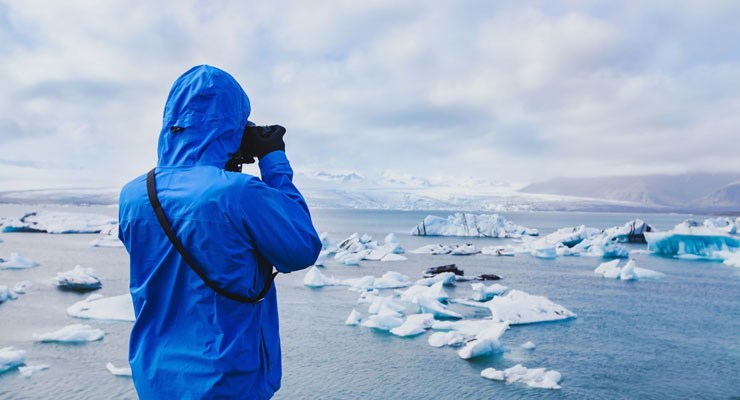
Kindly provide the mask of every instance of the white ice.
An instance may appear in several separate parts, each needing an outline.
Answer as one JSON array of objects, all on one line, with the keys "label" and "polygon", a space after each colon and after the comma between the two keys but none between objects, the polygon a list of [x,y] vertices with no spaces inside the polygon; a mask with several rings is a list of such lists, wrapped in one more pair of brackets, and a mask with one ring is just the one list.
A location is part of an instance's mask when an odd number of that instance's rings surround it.
[{"label": "white ice", "polygon": [[23,365],[25,361],[25,356],[26,352],[22,350],[16,349],[13,347],[5,347],[0,349],[0,373],[4,372],[19,366]]},{"label": "white ice", "polygon": [[372,315],[370,316],[362,322],[362,326],[379,330],[387,331],[402,325],[403,319],[397,316],[388,314],[379,314],[377,315]]},{"label": "white ice", "polygon": [[486,286],[485,284],[478,282],[470,284],[473,291],[472,297],[471,295],[472,300],[481,302],[483,301],[487,301],[493,298],[494,296],[503,294],[509,288],[500,284],[493,284],[490,286]]},{"label": "white ice", "polygon": [[33,340],[40,342],[80,343],[85,342],[95,341],[103,339],[105,335],[103,331],[84,324],[73,324],[52,332],[41,334],[33,334]]},{"label": "white ice", "polygon": [[660,255],[674,257],[717,260],[721,261],[725,259],[721,255],[740,251],[740,238],[737,234],[738,230],[737,220],[733,221],[725,216],[706,220],[701,224],[693,220],[687,220],[675,226],[672,230],[665,232],[646,232],[645,237],[648,244],[648,250]]},{"label": "white ice", "polygon": [[25,294],[29,288],[30,289],[32,287],[32,283],[29,281],[18,281],[14,286],[13,291],[17,294]]},{"label": "white ice", "polygon": [[562,306],[551,301],[543,296],[531,295],[525,292],[518,290],[511,290],[504,295],[495,297],[487,303],[492,314],[494,320],[510,322],[512,325],[536,323],[541,322],[562,320],[576,317],[576,315]]},{"label": "white ice", "polygon": [[450,255],[471,255],[476,254],[481,252],[473,245],[471,244],[463,244],[465,245],[460,245],[454,248],[450,253]]},{"label": "white ice", "polygon": [[[404,248],[400,244],[395,234],[391,233],[386,236],[382,245],[376,241],[373,241],[371,236],[366,234],[361,236],[357,233],[354,233],[334,247],[327,244],[326,252],[323,256],[326,257],[332,252],[336,253],[334,258],[345,265],[358,265],[361,260],[376,261],[405,261],[406,257],[399,255],[405,252]],[[319,261],[323,264],[324,262],[320,253]],[[322,241],[322,247],[324,242]]]},{"label": "white ice", "polygon": [[4,221],[3,228],[3,232],[22,232],[26,231],[37,232],[44,232],[56,234],[67,233],[94,233],[109,232],[113,226],[117,224],[117,218],[94,214],[42,211],[38,212],[30,213],[18,219],[12,219]]},{"label": "white ice", "polygon": [[437,300],[444,301],[450,297],[443,287],[444,283],[443,281],[439,281],[430,286],[414,285],[403,291],[399,290],[395,292],[400,295],[401,300],[417,304],[420,297],[425,297]]},{"label": "white ice", "polygon": [[457,346],[461,345],[466,341],[466,337],[458,331],[444,331],[440,332],[436,332],[429,336],[428,340],[428,344],[433,347],[453,346]]},{"label": "white ice", "polygon": [[414,336],[424,333],[426,330],[431,328],[434,317],[432,314],[413,314],[406,317],[406,318],[401,325],[390,330],[391,333],[397,336],[405,337]]},{"label": "white ice", "polygon": [[90,267],[85,268],[77,264],[72,270],[58,273],[57,274],[54,280],[55,285],[64,288],[75,290],[91,290],[98,289],[102,287],[100,280],[95,276],[95,270]]},{"label": "white ice", "polygon": [[309,269],[304,277],[303,284],[308,287],[318,288],[326,286],[341,285],[341,280],[337,279],[333,277],[327,277],[323,275],[319,269],[315,265]]},{"label": "white ice", "polygon": [[497,353],[503,351],[503,345],[500,338],[509,327],[509,322],[502,322],[491,326],[479,332],[475,337],[475,338],[466,343],[463,348],[458,351],[458,356],[464,359],[470,359],[479,356]]},{"label": "white ice", "polygon": [[0,262],[0,269],[22,269],[35,267],[39,265],[38,263],[30,259],[21,256],[17,253],[11,253],[10,259]]},{"label": "white ice", "polygon": [[481,249],[481,254],[487,255],[506,256],[514,256],[515,252],[514,248],[510,246],[503,247],[499,246],[486,246]]},{"label": "white ice", "polygon": [[525,350],[533,350],[537,347],[536,346],[532,341],[528,341],[519,346]]},{"label": "white ice", "polygon": [[132,376],[132,371],[130,367],[129,366],[123,367],[115,367],[111,362],[107,363],[106,367],[110,373],[116,376]]},{"label": "white ice", "polygon": [[119,321],[135,321],[133,306],[131,296],[128,294],[110,297],[105,297],[99,294],[92,294],[82,301],[78,302],[67,308],[67,314],[73,317],[85,319],[93,319]]},{"label": "white ice", "polygon": [[412,231],[412,235],[425,236],[464,236],[485,237],[508,238],[516,238],[526,235],[538,235],[537,230],[516,225],[497,214],[483,214],[479,215],[464,213],[456,213],[445,218],[429,215]]},{"label": "white ice", "polygon": [[9,300],[13,300],[17,299],[17,295],[6,286],[4,285],[0,285],[0,304],[4,302]]},{"label": "white ice", "polygon": [[608,262],[603,263],[596,268],[594,272],[601,275],[605,278],[612,279],[628,280],[649,279],[656,279],[663,278],[666,274],[648,269],[637,267],[634,260],[630,260],[623,267],[619,267],[620,260],[613,260]]},{"label": "white ice", "polygon": [[22,376],[27,377],[31,377],[34,373],[45,370],[49,368],[49,365],[41,364],[42,365],[26,366],[22,366],[18,368]]},{"label": "white ice", "polygon": [[349,316],[348,317],[345,322],[346,325],[355,326],[353,325],[358,325],[362,320],[362,315],[354,309],[353,309]]},{"label": "white ice", "polygon": [[439,274],[438,274],[428,278],[423,278],[416,281],[414,285],[430,286],[436,283],[441,281],[445,286],[451,286],[455,284],[456,279],[456,275],[452,272],[444,272]]},{"label": "white ice", "polygon": [[402,261],[406,261],[407,257],[404,256],[399,254],[391,253],[386,253],[380,260],[381,262]]},{"label": "white ice", "polygon": [[91,241],[90,246],[94,247],[117,248],[124,247],[124,244],[118,238],[117,234],[115,235],[105,235]]},{"label": "white ice", "polygon": [[411,253],[417,254],[421,254],[440,255],[448,254],[452,251],[452,247],[440,244],[436,244],[432,245],[427,245],[423,246],[411,251]]},{"label": "white ice", "polygon": [[486,368],[481,373],[482,377],[493,380],[504,381],[511,383],[522,383],[534,388],[553,389],[560,389],[559,383],[561,379],[561,374],[554,370],[547,370],[544,368],[536,368],[530,369],[519,364],[505,370],[497,370],[493,368]]},{"label": "white ice", "polygon": [[460,319],[464,317],[460,314],[448,309],[444,304],[433,298],[425,297],[420,297],[417,299],[417,303],[422,313],[433,313],[436,317],[445,318],[451,318]]}]

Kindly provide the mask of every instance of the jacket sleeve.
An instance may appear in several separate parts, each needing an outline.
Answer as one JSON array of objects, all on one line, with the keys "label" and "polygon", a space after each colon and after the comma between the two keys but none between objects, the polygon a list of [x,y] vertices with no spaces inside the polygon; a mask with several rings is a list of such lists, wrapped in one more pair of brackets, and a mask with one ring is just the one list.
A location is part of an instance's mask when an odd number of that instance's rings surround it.
[{"label": "jacket sleeve", "polygon": [[315,262],[321,249],[321,242],[313,225],[307,205],[303,197],[291,181],[293,173],[284,151],[275,151],[260,159],[259,164],[262,176],[262,182],[256,181],[254,185],[250,185],[250,194],[248,204],[245,208],[247,225],[259,253],[281,272],[287,273],[309,267]]}]

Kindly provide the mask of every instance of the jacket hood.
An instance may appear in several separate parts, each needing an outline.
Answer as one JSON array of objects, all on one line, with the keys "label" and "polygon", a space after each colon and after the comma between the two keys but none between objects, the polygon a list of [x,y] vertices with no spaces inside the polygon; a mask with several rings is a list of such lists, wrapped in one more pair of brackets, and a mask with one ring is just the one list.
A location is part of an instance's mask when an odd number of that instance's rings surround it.
[{"label": "jacket hood", "polygon": [[169,167],[189,167],[197,165],[209,165],[223,168],[228,160],[229,156],[239,148],[242,137],[251,109],[248,97],[237,81],[227,72],[208,65],[200,65],[192,68],[177,79],[170,90],[164,110],[163,123],[158,142],[158,166]]}]

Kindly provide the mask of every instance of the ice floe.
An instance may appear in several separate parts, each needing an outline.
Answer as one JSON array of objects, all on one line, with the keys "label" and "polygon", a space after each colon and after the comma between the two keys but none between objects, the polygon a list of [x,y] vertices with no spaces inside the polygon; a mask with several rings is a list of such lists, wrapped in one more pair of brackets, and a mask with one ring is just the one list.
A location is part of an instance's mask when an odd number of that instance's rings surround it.
[{"label": "ice floe", "polygon": [[32,287],[32,283],[29,281],[19,281],[14,285],[13,290],[16,294],[24,294]]},{"label": "ice floe", "polygon": [[460,319],[464,317],[458,313],[448,309],[448,307],[436,299],[429,297],[418,297],[415,302],[419,307],[422,313],[429,313],[434,314],[434,317]]},{"label": "ice floe", "polygon": [[461,345],[477,336],[481,332],[492,327],[499,326],[500,322],[494,321],[490,319],[475,319],[471,320],[447,321],[433,321],[431,329],[442,332],[436,332],[429,336],[428,342],[432,347],[455,346]]},{"label": "ice floe", "polygon": [[354,309],[352,311],[345,321],[345,324],[348,325],[352,326],[357,325],[362,321],[362,314],[361,314]]},{"label": "ice floe", "polygon": [[89,246],[96,247],[113,248],[117,248],[124,247],[123,241],[122,243],[117,235],[105,235],[91,241]]},{"label": "ice floe", "polygon": [[7,371],[20,366],[24,364],[25,360],[25,356],[26,352],[22,350],[11,347],[0,348],[0,373]]},{"label": "ice floe", "polygon": [[510,246],[503,247],[499,246],[486,246],[481,249],[481,254],[487,255],[504,256],[514,256],[515,252],[514,248]]},{"label": "ice floe", "polygon": [[402,325],[403,319],[399,316],[387,313],[371,315],[361,323],[362,326],[379,330],[387,331]]},{"label": "ice floe", "polygon": [[22,376],[27,377],[31,377],[34,373],[45,370],[49,368],[49,365],[43,364],[39,365],[27,366],[22,366],[18,368]]},{"label": "ice floe", "polygon": [[465,245],[460,245],[454,248],[450,253],[450,255],[471,255],[480,253],[480,251],[476,249],[475,245],[469,244],[463,244]]},{"label": "ice floe", "polygon": [[80,343],[85,342],[95,341],[103,339],[105,335],[103,331],[84,324],[72,324],[64,327],[56,331],[42,334],[33,334],[33,340],[40,342]]},{"label": "ice floe", "polygon": [[613,260],[600,264],[594,271],[595,273],[600,275],[604,278],[626,280],[651,279],[658,279],[666,276],[663,273],[643,268],[636,267],[634,260],[630,260],[622,267],[619,266],[620,260]]},{"label": "ice floe", "polygon": [[456,213],[445,218],[429,215],[422,220],[417,227],[412,230],[412,235],[423,236],[464,236],[483,237],[506,238],[518,238],[527,235],[534,236],[539,234],[537,230],[516,225],[497,214],[482,214]]},{"label": "ice floe", "polygon": [[487,301],[493,298],[494,296],[503,294],[509,288],[499,284],[493,284],[490,286],[486,286],[485,284],[477,282],[470,285],[473,291],[472,297],[471,295],[472,300],[481,302],[483,301]]},{"label": "ice floe", "polygon": [[76,318],[121,321],[128,321],[133,322],[135,319],[132,300],[129,294],[110,297],[105,297],[99,294],[92,294],[85,299],[70,306],[66,311],[68,315]]},{"label": "ice floe", "polygon": [[323,275],[319,269],[314,266],[309,269],[304,277],[304,285],[309,287],[316,288],[327,286],[347,286],[351,289],[357,291],[366,291],[376,289],[387,289],[407,287],[412,285],[407,276],[394,271],[388,271],[378,278],[369,275],[358,278],[351,278],[343,280]]},{"label": "ice floe", "polygon": [[16,219],[7,219],[3,221],[2,232],[43,232],[56,234],[71,233],[94,233],[109,232],[112,226],[118,223],[116,218],[95,214],[42,211],[28,213],[21,217]]},{"label": "ice floe", "polygon": [[503,296],[496,296],[490,301],[486,303],[491,311],[494,320],[510,322],[513,325],[526,324],[542,322],[562,320],[576,317],[576,315],[562,306],[551,301],[547,297],[532,295],[519,290],[511,290]]},{"label": "ice floe", "polygon": [[415,336],[424,333],[426,330],[431,328],[435,316],[431,314],[411,314],[413,315],[408,315],[401,325],[390,330],[391,333],[397,336],[406,337]]},{"label": "ice floe", "polygon": [[11,291],[8,287],[4,285],[0,285],[0,304],[5,302],[5,301],[18,299],[17,298],[17,296],[14,291]]},{"label": "ice floe", "polygon": [[25,257],[21,256],[17,253],[11,253],[10,258],[6,260],[0,259],[0,269],[23,269],[35,267],[39,265],[38,263],[32,260]]},{"label": "ice floe", "polygon": [[445,282],[440,280],[430,286],[420,285],[416,284],[403,291],[396,291],[399,295],[401,300],[417,304],[420,297],[425,297],[443,301],[447,300],[449,297],[448,293],[444,290],[443,286]]},{"label": "ice floe", "polygon": [[114,364],[110,363],[107,363],[106,368],[110,373],[116,376],[126,376],[131,377],[132,375],[132,371],[130,367],[129,366],[125,367],[115,367]]},{"label": "ice floe", "polygon": [[537,347],[536,346],[532,341],[528,341],[519,346],[525,350],[533,350]]},{"label": "ice floe", "polygon": [[481,373],[482,377],[492,380],[505,381],[509,383],[518,383],[525,384],[533,388],[554,389],[561,389],[559,383],[562,377],[560,373],[554,370],[547,370],[544,368],[528,368],[518,364],[513,367],[503,370],[497,370],[493,368],[486,368]]},{"label": "ice floe", "polygon": [[502,322],[491,326],[481,331],[471,340],[466,343],[463,348],[458,351],[458,357],[465,359],[470,359],[475,357],[497,353],[503,351],[503,345],[500,338],[509,327],[509,322]]},{"label": "ice floe", "polygon": [[74,269],[64,272],[57,273],[53,283],[60,288],[66,290],[83,292],[100,289],[103,285],[95,275],[95,271],[92,267],[84,268],[78,264]]},{"label": "ice floe", "polygon": [[450,286],[455,284],[456,280],[456,274],[452,272],[443,272],[429,277],[420,279],[415,282],[415,285],[430,286],[438,282],[443,282],[444,285]]},{"label": "ice floe", "polygon": [[435,244],[431,245],[427,245],[423,246],[409,252],[416,254],[420,254],[441,255],[448,254],[452,251],[452,247],[440,244]]}]

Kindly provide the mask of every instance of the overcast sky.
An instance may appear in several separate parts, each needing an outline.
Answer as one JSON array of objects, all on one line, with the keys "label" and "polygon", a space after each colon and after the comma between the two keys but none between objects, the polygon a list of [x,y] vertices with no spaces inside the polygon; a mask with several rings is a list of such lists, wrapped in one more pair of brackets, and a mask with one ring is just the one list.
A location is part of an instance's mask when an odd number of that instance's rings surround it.
[{"label": "overcast sky", "polygon": [[740,171],[740,1],[607,1],[390,1],[195,1],[149,2],[0,1],[0,191],[25,188],[118,186],[154,166],[164,100],[174,79],[195,64],[210,64],[232,72],[251,98],[254,122],[286,125],[288,154],[297,170],[355,170],[369,175],[386,169],[428,177],[462,175],[502,181],[529,182],[556,176],[587,176],[696,171]]}]

